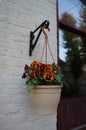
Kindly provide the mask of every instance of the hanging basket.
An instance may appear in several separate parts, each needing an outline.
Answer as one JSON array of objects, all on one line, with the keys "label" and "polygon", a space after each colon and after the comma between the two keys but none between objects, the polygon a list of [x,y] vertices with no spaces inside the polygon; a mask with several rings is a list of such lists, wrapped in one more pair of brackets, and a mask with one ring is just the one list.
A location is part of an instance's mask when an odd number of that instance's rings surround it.
[{"label": "hanging basket", "polygon": [[[42,30],[44,34],[45,37],[44,38],[45,41],[44,44],[41,58],[41,62],[34,61],[29,65],[31,66],[25,65],[24,70],[25,70],[22,77],[25,78],[26,78],[26,83],[28,92],[30,92],[30,95],[33,106],[34,112],[37,114],[41,114],[45,115],[50,114],[55,114],[57,112],[57,108],[60,100],[62,86],[62,76],[64,75],[62,75],[59,67],[55,62],[50,46],[49,47],[48,37],[45,31],[44,32],[45,26],[43,26]],[[52,58],[53,62],[52,64],[48,64],[47,61],[47,49],[49,49],[50,54]],[[46,64],[42,63],[43,54],[45,49],[45,63]],[[48,85],[43,85],[46,84]],[[52,84],[54,85],[49,85]],[[57,85],[60,84],[61,84],[61,85]],[[42,85],[39,85],[40,84]]]},{"label": "hanging basket", "polygon": [[55,114],[57,112],[57,108],[59,103],[61,94],[61,90],[62,86],[60,85],[46,85],[48,86],[44,85],[40,85],[42,86],[38,86],[34,89],[32,91],[30,94],[33,107],[35,113],[38,114],[46,115],[50,114],[48,115]]},{"label": "hanging basket", "polygon": [[[36,114],[41,114],[45,115],[50,114],[55,114],[57,112],[57,108],[59,103],[61,94],[61,90],[62,86],[60,85],[39,85],[35,87],[36,88],[32,90],[30,94],[31,95],[31,99],[33,104],[33,108]],[[42,58],[44,53],[44,48],[45,50],[45,61],[47,65],[47,49],[49,49],[53,62],[55,62],[51,49],[48,42],[48,37],[45,31],[44,30],[45,27],[42,28],[42,29],[45,39],[45,41],[42,53],[41,60],[42,62]]]}]

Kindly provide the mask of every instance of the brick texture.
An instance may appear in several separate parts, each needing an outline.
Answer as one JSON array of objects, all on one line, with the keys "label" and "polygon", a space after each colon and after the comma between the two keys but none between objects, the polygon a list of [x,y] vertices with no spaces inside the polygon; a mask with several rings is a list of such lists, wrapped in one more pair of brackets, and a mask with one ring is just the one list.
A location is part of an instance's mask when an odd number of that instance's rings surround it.
[{"label": "brick texture", "polygon": [[[40,60],[40,55],[42,51],[44,40],[43,33],[41,36],[33,52],[32,57],[29,57],[29,35],[30,31],[32,31],[38,26],[45,20],[49,20],[50,22],[50,27],[51,31],[49,32],[47,31],[49,38],[50,48],[51,46],[52,50],[56,63],[57,55],[57,48],[56,27],[56,0],[4,0],[0,0],[0,130],[17,130],[21,129],[22,130],[55,130],[56,128],[56,115],[47,116],[37,115],[32,111],[30,100],[30,96],[27,92],[25,86],[25,82],[26,81],[22,80],[21,76],[23,72],[23,68],[26,63],[28,64],[33,60]],[[49,53],[48,58],[48,62],[50,63],[53,61]]]}]

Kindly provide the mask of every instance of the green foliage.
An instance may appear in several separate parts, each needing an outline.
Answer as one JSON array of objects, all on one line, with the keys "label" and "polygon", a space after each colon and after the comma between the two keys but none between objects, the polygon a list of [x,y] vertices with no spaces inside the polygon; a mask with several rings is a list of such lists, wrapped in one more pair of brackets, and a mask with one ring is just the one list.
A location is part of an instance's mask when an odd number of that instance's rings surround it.
[{"label": "green foliage", "polygon": [[29,92],[33,91],[31,90],[34,89],[35,86],[40,85],[62,85],[63,83],[63,76],[61,71],[58,65],[54,64],[56,63],[50,64],[42,64],[41,62],[33,61],[29,67],[27,64],[26,64],[24,68],[24,72],[22,76],[22,78],[26,78],[26,82],[25,82],[27,87],[27,91]]},{"label": "green foliage", "polygon": [[76,21],[73,16],[68,13],[69,12],[64,12],[61,17],[61,20],[71,25],[75,26],[76,25]]}]

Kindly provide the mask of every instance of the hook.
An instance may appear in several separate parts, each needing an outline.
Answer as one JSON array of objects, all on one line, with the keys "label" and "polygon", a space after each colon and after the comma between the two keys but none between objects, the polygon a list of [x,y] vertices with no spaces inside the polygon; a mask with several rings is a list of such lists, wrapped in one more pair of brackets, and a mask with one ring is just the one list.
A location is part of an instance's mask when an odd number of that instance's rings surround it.
[{"label": "hook", "polygon": [[[40,36],[42,31],[43,31],[43,32],[46,37],[47,38],[48,38],[46,32],[44,30],[46,27],[49,31],[50,30],[49,27],[49,21],[47,20],[46,19],[43,23],[32,32],[31,30],[30,33],[30,38],[29,51],[29,56],[33,55],[32,54],[32,52],[34,49]],[[35,42],[34,39],[35,35],[33,34],[40,28],[39,32],[35,40]],[[32,42],[34,41],[34,43]],[[42,29],[42,27],[43,27],[43,28]]]},{"label": "hook", "polygon": [[[45,39],[48,39],[48,36],[44,29],[46,28],[46,26],[45,24],[42,28],[42,31],[45,37]],[[50,33],[50,28],[48,26],[47,28]]]}]

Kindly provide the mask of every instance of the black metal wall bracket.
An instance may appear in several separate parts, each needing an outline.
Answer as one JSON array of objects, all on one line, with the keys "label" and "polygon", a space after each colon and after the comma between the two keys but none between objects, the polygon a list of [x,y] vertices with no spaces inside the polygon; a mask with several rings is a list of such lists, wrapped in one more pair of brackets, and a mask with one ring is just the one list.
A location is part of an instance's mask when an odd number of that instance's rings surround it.
[{"label": "black metal wall bracket", "polygon": [[[30,38],[29,51],[29,56],[32,56],[32,52],[34,49],[40,36],[42,31],[42,27],[44,26],[46,26],[44,27],[48,29],[49,25],[49,21],[47,20],[44,21],[44,22],[39,25],[40,26],[36,28],[33,32],[31,30],[30,33]],[[35,37],[34,33],[39,29],[40,28],[39,32],[34,42],[33,44],[33,41]]]}]

